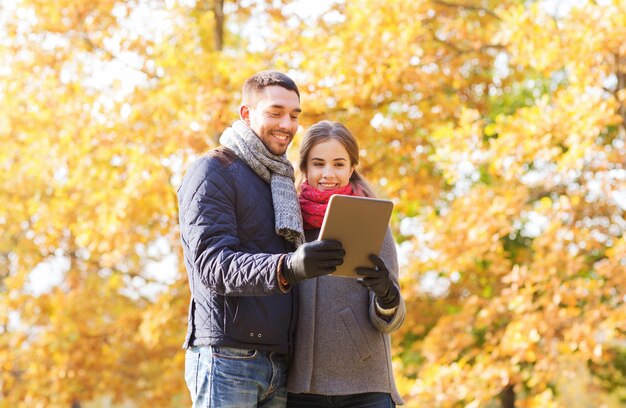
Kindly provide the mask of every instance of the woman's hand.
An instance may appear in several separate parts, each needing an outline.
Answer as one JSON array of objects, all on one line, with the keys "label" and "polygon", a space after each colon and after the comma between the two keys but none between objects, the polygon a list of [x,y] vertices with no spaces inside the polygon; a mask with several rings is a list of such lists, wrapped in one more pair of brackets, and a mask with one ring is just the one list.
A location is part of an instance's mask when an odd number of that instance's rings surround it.
[{"label": "woman's hand", "polygon": [[399,305],[400,299],[398,286],[390,279],[390,274],[388,269],[381,258],[373,254],[368,257],[375,264],[375,268],[358,267],[356,270],[358,275],[364,277],[357,279],[358,282],[375,293],[377,302],[380,307],[384,309],[391,309]]}]

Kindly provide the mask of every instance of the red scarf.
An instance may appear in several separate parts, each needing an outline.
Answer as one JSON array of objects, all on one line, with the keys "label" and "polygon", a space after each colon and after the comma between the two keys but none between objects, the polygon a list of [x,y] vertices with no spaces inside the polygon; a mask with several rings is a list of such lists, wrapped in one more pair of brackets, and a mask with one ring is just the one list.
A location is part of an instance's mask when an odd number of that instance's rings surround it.
[{"label": "red scarf", "polygon": [[321,227],[328,203],[331,196],[336,194],[347,195],[356,195],[352,188],[351,184],[330,190],[325,190],[323,191],[309,185],[306,180],[301,186],[301,190],[299,198],[304,224],[304,229],[307,230],[313,229]]}]

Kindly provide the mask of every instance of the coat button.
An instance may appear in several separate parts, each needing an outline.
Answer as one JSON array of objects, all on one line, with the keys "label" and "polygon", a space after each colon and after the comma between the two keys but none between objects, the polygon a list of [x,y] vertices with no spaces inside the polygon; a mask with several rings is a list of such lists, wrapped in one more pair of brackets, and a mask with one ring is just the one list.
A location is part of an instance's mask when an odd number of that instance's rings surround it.
[{"label": "coat button", "polygon": [[262,334],[258,334],[258,338],[261,338],[262,336]]},{"label": "coat button", "polygon": [[252,331],[250,334],[250,337],[254,337],[254,333]]}]

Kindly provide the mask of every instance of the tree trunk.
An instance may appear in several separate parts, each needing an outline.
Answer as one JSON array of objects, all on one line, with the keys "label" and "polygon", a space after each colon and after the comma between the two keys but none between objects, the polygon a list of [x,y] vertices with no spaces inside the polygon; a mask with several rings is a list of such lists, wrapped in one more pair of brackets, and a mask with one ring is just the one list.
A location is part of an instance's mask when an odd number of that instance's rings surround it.
[{"label": "tree trunk", "polygon": [[502,391],[500,395],[500,399],[501,405],[502,408],[515,408],[515,393],[513,384],[508,384]]},{"label": "tree trunk", "polygon": [[215,18],[215,31],[214,35],[215,41],[215,51],[223,51],[224,41],[224,0],[214,0],[214,8],[213,10]]}]

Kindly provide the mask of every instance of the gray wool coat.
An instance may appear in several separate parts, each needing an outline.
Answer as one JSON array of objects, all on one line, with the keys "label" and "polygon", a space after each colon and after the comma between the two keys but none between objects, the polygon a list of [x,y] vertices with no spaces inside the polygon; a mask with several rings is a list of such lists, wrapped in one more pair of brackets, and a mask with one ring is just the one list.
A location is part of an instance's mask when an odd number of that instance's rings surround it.
[{"label": "gray wool coat", "polygon": [[[298,318],[296,328],[294,353],[291,360],[288,378],[288,390],[292,393],[306,393],[328,395],[342,395],[373,392],[390,393],[396,405],[404,403],[397,390],[392,370],[389,334],[400,327],[406,316],[405,302],[401,297],[399,306],[394,316],[387,320],[377,314],[374,303],[375,295],[351,278],[323,276],[298,283],[295,288],[298,292]],[[395,242],[389,229],[383,244],[381,256],[389,270],[394,281],[398,284],[398,263]],[[306,231],[307,242],[317,238],[319,230]]]}]

